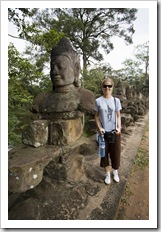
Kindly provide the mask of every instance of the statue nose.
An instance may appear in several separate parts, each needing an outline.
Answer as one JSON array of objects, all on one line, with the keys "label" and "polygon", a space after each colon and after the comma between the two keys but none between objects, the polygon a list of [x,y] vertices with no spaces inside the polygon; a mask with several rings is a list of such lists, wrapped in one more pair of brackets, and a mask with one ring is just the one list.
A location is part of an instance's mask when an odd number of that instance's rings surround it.
[{"label": "statue nose", "polygon": [[59,73],[58,69],[55,65],[53,69],[53,74],[55,75],[59,74]]}]

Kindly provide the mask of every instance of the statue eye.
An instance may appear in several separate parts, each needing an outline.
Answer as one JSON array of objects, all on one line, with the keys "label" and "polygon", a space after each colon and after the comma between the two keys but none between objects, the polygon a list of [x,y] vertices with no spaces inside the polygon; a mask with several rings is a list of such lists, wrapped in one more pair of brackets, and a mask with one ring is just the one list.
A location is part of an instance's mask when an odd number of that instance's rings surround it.
[{"label": "statue eye", "polygon": [[64,63],[62,63],[58,65],[59,70],[60,69],[62,69],[66,68],[67,65]]},{"label": "statue eye", "polygon": [[64,68],[63,64],[59,64],[58,66],[60,69]]}]

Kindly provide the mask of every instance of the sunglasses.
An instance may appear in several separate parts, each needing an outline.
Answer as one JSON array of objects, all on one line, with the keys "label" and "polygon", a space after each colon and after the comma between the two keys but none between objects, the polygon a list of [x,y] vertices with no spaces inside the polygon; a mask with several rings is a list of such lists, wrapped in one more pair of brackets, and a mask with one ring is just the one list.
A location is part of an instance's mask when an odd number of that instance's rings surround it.
[{"label": "sunglasses", "polygon": [[108,86],[108,88],[112,88],[112,85],[103,85],[103,88],[107,88]]}]

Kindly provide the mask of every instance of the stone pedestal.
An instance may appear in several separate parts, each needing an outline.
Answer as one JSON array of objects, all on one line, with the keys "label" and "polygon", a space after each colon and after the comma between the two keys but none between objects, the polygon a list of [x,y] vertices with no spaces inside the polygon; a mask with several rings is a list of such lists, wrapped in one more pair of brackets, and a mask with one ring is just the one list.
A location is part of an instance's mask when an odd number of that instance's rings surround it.
[{"label": "stone pedestal", "polygon": [[25,130],[23,131],[22,136],[22,141],[25,145],[29,145],[35,147],[39,147],[44,145],[47,144],[48,140],[48,126],[49,122],[46,120],[36,120],[32,122],[31,122]]},{"label": "stone pedestal", "polygon": [[57,147],[55,148],[52,146],[45,146],[37,148],[26,146],[25,145],[21,145],[12,149],[9,153],[9,162],[8,167],[9,171],[8,176],[8,190],[11,192],[24,192],[29,189],[31,189],[38,185],[41,181],[43,177],[43,175],[44,167],[51,161],[60,156],[62,152],[61,148]]},{"label": "stone pedestal", "polygon": [[49,125],[49,144],[52,145],[67,145],[72,143],[79,139],[82,135],[83,131],[83,127],[81,118],[77,118],[75,119],[66,120],[62,120],[55,122],[51,122]]},{"label": "stone pedestal", "polygon": [[80,118],[76,118],[74,119],[62,120],[64,119],[54,121],[42,120],[36,120],[34,121],[23,131],[22,136],[22,140],[23,144],[32,146],[37,148],[46,144],[55,145],[68,145],[74,142],[79,139],[82,135],[83,131],[83,126],[82,119]]}]

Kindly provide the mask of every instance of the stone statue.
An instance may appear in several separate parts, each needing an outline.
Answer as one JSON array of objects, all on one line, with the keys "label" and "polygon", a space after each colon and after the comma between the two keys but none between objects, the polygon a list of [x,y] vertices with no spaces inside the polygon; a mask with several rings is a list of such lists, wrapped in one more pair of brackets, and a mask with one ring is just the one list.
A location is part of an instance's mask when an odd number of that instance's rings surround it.
[{"label": "stone statue", "polygon": [[[51,68],[50,75],[53,87],[53,90],[47,93],[41,93],[36,96],[31,107],[31,112],[33,113],[33,117],[32,117],[34,121],[23,134],[23,138],[22,139],[23,143],[37,147],[43,145],[47,143],[57,145],[59,144],[66,145],[76,141],[76,140],[80,138],[83,132],[83,125],[82,120],[85,113],[93,113],[95,98],[94,94],[90,91],[79,86],[80,64],[80,60],[79,56],[73,47],[68,39],[63,37],[57,46],[53,47],[51,54],[51,62],[50,64]],[[42,134],[45,139],[39,138],[38,134]],[[30,141],[32,136],[32,142]]]},{"label": "stone statue", "polygon": [[63,88],[64,89],[71,88],[74,84],[77,88],[79,85],[80,65],[80,60],[79,56],[72,46],[68,39],[64,37],[65,38],[62,38],[58,45],[59,46],[54,47],[51,52],[51,67],[50,76],[53,84],[53,88],[55,91],[55,89],[59,91]]}]

